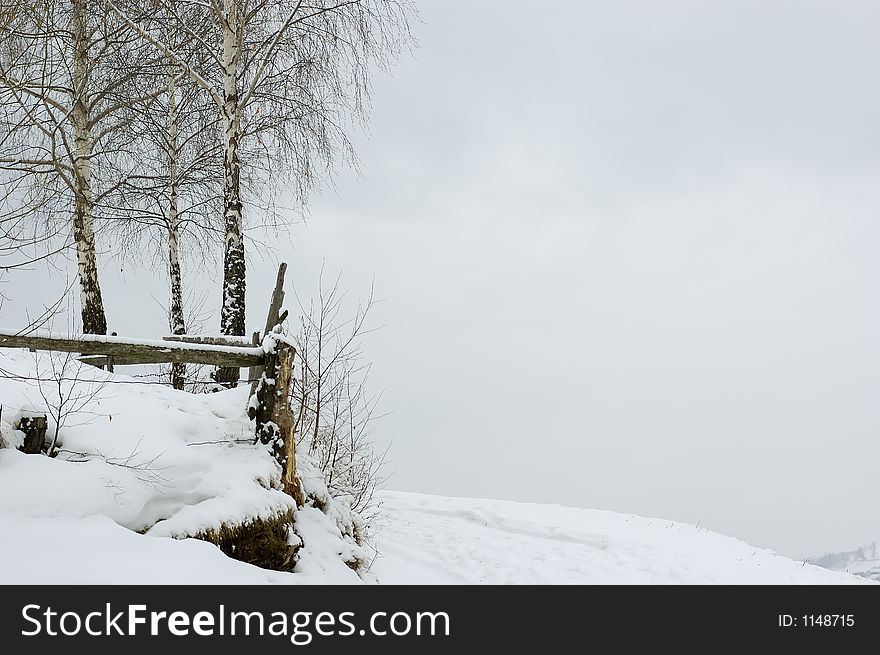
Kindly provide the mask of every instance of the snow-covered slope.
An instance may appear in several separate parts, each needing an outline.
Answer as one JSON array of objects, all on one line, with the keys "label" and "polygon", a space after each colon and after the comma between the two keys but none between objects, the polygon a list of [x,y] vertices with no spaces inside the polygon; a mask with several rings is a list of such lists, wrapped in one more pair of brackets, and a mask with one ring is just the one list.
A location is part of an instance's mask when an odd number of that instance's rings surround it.
[{"label": "snow-covered slope", "polygon": [[[53,376],[51,362],[24,352],[3,351],[0,360],[0,583],[220,584],[301,583],[452,583],[841,583],[866,581],[846,574],[819,569],[692,526],[599,511],[497,501],[437,497],[385,492],[377,534],[378,551],[370,573],[360,577],[346,565],[359,548],[339,528],[347,521],[345,504],[322,499],[318,506],[297,509],[296,530],[304,542],[294,574],[270,572],[228,558],[211,543],[183,538],[224,522],[233,523],[255,516],[267,517],[292,509],[292,500],[276,489],[278,466],[263,447],[253,444],[253,429],[244,414],[246,388],[214,394],[193,395],[88,367],[65,372],[61,395],[88,399],[71,413],[60,433],[63,449],[56,459],[16,451],[23,435],[12,427],[20,410],[43,411],[55,392],[50,382],[40,387],[35,378]],[[303,456],[300,469],[306,489],[318,499],[325,491],[320,473]]]},{"label": "snow-covered slope", "polygon": [[796,561],[695,526],[602,511],[504,501],[445,497],[395,492],[382,494],[384,516],[378,543],[379,554],[372,568],[381,582],[405,584],[514,583],[549,584],[677,584],[836,584],[859,583],[865,580]]},{"label": "snow-covered slope", "polygon": [[[218,393],[193,395],[120,374],[111,374],[86,365],[64,364],[43,354],[4,350],[0,354],[0,447],[0,498],[0,583],[178,583],[203,584],[279,582],[298,583],[358,583],[360,578],[346,563],[359,548],[340,532],[338,521],[345,508],[327,505],[326,513],[313,507],[301,508],[296,517],[297,531],[304,542],[295,574],[272,573],[228,558],[214,545],[193,539],[180,539],[225,524],[234,526],[257,517],[269,518],[294,510],[294,500],[279,490],[280,469],[264,445],[254,444],[253,427],[244,413],[248,387]],[[62,448],[56,458],[18,452],[23,435],[12,427],[21,411],[44,413],[49,406],[49,437],[55,432],[51,409],[61,397],[69,409],[59,434]],[[322,481],[304,457],[305,485],[320,492]]]}]

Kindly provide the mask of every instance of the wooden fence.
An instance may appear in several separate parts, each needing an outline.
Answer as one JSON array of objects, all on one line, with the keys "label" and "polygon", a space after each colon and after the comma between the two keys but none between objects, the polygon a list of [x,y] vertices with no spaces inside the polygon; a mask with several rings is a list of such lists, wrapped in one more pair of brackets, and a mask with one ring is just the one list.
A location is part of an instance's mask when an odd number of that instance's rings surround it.
[{"label": "wooden fence", "polygon": [[285,490],[301,504],[304,500],[296,472],[294,442],[294,423],[289,405],[289,397],[295,349],[278,328],[288,314],[282,311],[284,279],[287,265],[283,262],[279,268],[263,333],[254,333],[249,340],[242,336],[169,335],[159,340],[132,339],[113,335],[82,335],[74,338],[48,333],[23,334],[0,330],[0,347],[28,349],[32,351],[50,351],[76,353],[80,361],[112,370],[117,365],[173,363],[213,365],[226,372],[224,381],[232,386],[238,381],[238,369],[248,367],[251,392],[246,411],[255,422],[256,439],[272,447],[273,453],[281,465]]}]

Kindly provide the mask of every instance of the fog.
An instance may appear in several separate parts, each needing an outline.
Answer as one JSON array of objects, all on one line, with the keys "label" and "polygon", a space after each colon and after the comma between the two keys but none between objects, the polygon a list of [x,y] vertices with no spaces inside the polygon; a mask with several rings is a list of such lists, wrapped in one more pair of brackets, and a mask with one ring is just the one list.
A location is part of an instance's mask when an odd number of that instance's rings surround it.
[{"label": "fog", "polygon": [[[308,220],[276,243],[277,259],[253,255],[248,281],[248,322],[258,329],[264,321],[277,260],[289,262],[288,278],[304,296],[314,289],[322,266],[356,297],[366,295],[374,278],[378,303],[365,347],[386,416],[374,425],[374,438],[389,449],[388,488],[591,507],[695,523],[798,558],[855,547],[880,537],[877,515],[880,414],[880,306],[877,301],[880,188],[880,5],[872,2],[704,2],[562,1],[551,6],[510,0],[460,3],[420,0],[419,47],[390,72],[376,75],[369,132],[355,131],[360,173],[345,169],[311,201]],[[118,263],[106,242],[104,287],[109,323],[121,335],[154,336],[162,331],[165,282],[161,268]],[[34,298],[60,287],[63,281],[25,273],[6,280],[2,322],[15,327]],[[193,263],[187,269],[191,287],[208,293],[209,310],[220,304],[219,284]]]}]

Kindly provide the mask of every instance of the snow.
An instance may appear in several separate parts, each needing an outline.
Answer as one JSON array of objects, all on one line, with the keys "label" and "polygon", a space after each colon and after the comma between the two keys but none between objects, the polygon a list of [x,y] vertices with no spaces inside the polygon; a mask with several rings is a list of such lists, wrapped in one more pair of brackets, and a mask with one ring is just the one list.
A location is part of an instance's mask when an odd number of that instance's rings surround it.
[{"label": "snow", "polygon": [[869,559],[865,560],[852,562],[847,565],[845,570],[851,573],[861,575],[874,574],[878,571],[880,571],[880,560],[874,559]]},{"label": "snow", "polygon": [[384,584],[857,584],[866,580],[796,561],[692,525],[596,510],[495,500],[455,498],[396,492],[383,492],[383,518],[377,546],[379,554],[371,569]]},{"label": "snow", "polygon": [[[306,507],[299,510],[297,518],[297,529],[304,542],[309,545],[311,553],[321,553],[318,557],[308,556],[300,559],[297,565],[297,573],[317,582],[332,583],[336,581],[345,582],[358,582],[362,581],[352,570],[348,580],[338,580],[338,562],[343,561],[352,561],[361,557],[361,549],[350,541],[340,539],[340,532],[336,524],[326,520],[326,516],[318,508]],[[365,576],[365,580],[372,581],[374,576]]]},{"label": "snow", "polygon": [[183,341],[190,340],[194,342],[201,340],[222,339],[232,344],[237,344],[246,347],[254,347],[249,338],[243,336],[231,335],[226,335],[219,333],[186,333],[180,334],[168,335],[169,339],[163,339],[164,342],[170,340],[176,342],[179,340]]},{"label": "snow", "polygon": [[[253,426],[245,414],[248,386],[216,393],[194,395],[73,362],[64,377],[81,379],[62,383],[65,395],[89,397],[88,405],[68,416],[60,432],[61,453],[55,458],[23,454],[13,447],[21,443],[21,434],[11,423],[22,413],[9,408],[46,409],[36,378],[48,376],[47,354],[7,350],[0,352],[0,397],[5,408],[0,418],[0,439],[8,444],[0,452],[0,582],[72,582],[85,580],[133,584],[141,582],[235,583],[284,582],[290,583],[361,582],[339,554],[352,555],[357,547],[341,533],[339,516],[308,509],[297,514],[297,530],[320,537],[299,552],[304,573],[270,573],[225,557],[213,544],[184,538],[223,524],[240,524],[256,517],[269,518],[296,508],[292,498],[277,489],[281,470],[264,445],[254,444]],[[21,558],[21,552],[30,552],[35,544],[45,544],[47,554],[59,545],[58,555],[45,559]],[[42,391],[52,402],[53,383],[44,383]],[[55,426],[50,416],[49,436]],[[31,380],[11,379],[14,374]]]},{"label": "snow", "polygon": [[24,439],[24,434],[18,430],[13,429],[11,425],[7,423],[0,423],[0,449],[5,448],[9,448],[16,449],[22,446]]},{"label": "snow", "polygon": [[[201,343],[191,343],[180,341],[176,341],[141,339],[107,335],[83,334],[73,337],[67,334],[55,333],[43,331],[34,331],[25,335],[31,337],[66,341],[72,339],[83,342],[106,344],[121,344],[139,346],[148,346],[162,349],[168,352],[172,350],[186,350],[202,352],[212,352],[228,354],[249,355],[261,356],[264,351],[260,346],[232,346]],[[6,330],[0,330],[0,337],[12,337],[21,336],[19,332]]]},{"label": "snow", "polygon": [[[3,536],[0,540],[0,582],[8,584],[249,584],[282,583],[297,576],[269,571],[229,559],[212,544],[194,539],[178,540],[149,538],[123,528],[105,516],[94,515],[83,518],[63,517],[27,517],[0,510],[0,524]],[[35,561],[34,552],[52,553]]]},{"label": "snow", "polygon": [[[246,386],[224,393],[192,395],[117,374],[112,375],[89,366],[72,363],[66,378],[83,377],[83,382],[65,382],[65,394],[95,396],[86,409],[69,416],[59,435],[63,451],[57,458],[32,457],[9,449],[0,453],[0,507],[29,516],[85,516],[97,512],[134,531],[153,530],[166,537],[195,533],[224,519],[230,523],[247,519],[253,513],[280,513],[292,508],[291,498],[269,486],[278,473],[273,459],[259,446],[253,444],[253,430],[244,413]],[[0,378],[0,393],[8,406],[38,407],[43,400],[36,382],[25,383]],[[36,377],[33,356],[19,353],[2,357],[2,369]],[[39,374],[46,377],[49,367],[40,363]],[[43,393],[52,394],[52,384],[45,384]],[[50,416],[50,435],[55,428]]]},{"label": "snow", "polygon": [[[187,537],[207,529],[294,510],[293,500],[279,490],[280,469],[264,445],[254,444],[253,425],[246,417],[247,387],[199,396],[72,362],[64,377],[81,379],[61,383],[63,394],[88,398],[88,403],[70,415],[60,431],[61,451],[57,458],[19,453],[22,435],[13,424],[25,411],[44,411],[54,392],[52,383],[40,389],[34,378],[47,375],[47,355],[2,349],[0,361],[0,583],[215,584],[356,584],[367,582],[416,584],[507,583],[867,583],[864,579],[798,562],[694,526],[601,511],[503,501],[439,497],[397,492],[381,493],[383,506],[374,530],[378,553],[358,546],[355,537],[367,530],[343,500],[330,498],[321,472],[304,452],[297,455],[299,476],[312,505],[297,510],[292,541],[303,540],[294,573],[271,572],[228,558],[212,544]],[[355,573],[347,562],[372,563],[368,572]]]}]

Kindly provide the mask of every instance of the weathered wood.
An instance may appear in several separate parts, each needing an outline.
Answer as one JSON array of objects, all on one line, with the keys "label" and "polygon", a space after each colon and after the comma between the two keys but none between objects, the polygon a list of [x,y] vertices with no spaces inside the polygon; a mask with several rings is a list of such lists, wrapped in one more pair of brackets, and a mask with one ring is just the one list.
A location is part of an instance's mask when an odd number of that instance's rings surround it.
[{"label": "weathered wood", "polygon": [[[259,378],[262,372],[262,367],[258,366],[253,366],[249,368],[248,378],[251,382],[251,396],[254,392]],[[260,333],[255,331],[252,335],[251,344],[254,347],[260,347]]]},{"label": "weathered wood", "polygon": [[122,357],[118,356],[109,357],[105,355],[80,355],[76,360],[99,368],[105,368],[111,358],[114,364],[119,366],[130,365],[172,363],[160,353],[159,355],[153,354],[126,356]]},{"label": "weathered wood", "polygon": [[274,456],[281,466],[283,488],[300,506],[304,504],[305,499],[301,484],[296,472],[295,439],[295,422],[289,403],[295,348],[283,339],[276,339],[273,351],[267,354],[264,373],[257,387],[254,402],[247,408],[250,418],[255,419],[257,440],[271,446]]},{"label": "weathered wood", "polygon": [[114,363],[119,365],[131,363],[147,364],[152,363],[187,363],[237,367],[248,367],[262,364],[265,358],[264,352],[256,348],[243,347],[218,346],[207,344],[185,344],[137,342],[127,341],[123,338],[99,335],[84,335],[76,340],[53,335],[37,335],[25,336],[0,332],[0,347],[15,347],[78,353],[84,355],[103,355],[114,358]]},{"label": "weathered wood", "polygon": [[18,429],[25,434],[24,442],[18,449],[27,454],[41,454],[44,445],[48,424],[46,415],[37,415],[35,416],[25,416],[20,419]]},{"label": "weathered wood", "polygon": [[[255,419],[257,439],[263,443],[271,446],[276,459],[281,466],[283,488],[301,507],[305,502],[305,494],[296,471],[295,423],[293,414],[290,410],[290,388],[293,375],[293,363],[297,350],[279,335],[274,341],[274,348],[268,353],[262,367],[257,367],[250,372],[251,384],[251,402],[248,406],[248,417]],[[287,318],[287,312],[281,313],[281,307],[284,302],[284,276],[287,271],[287,263],[281,262],[269,306],[263,338],[275,332],[275,328]],[[254,333],[254,340],[259,339],[259,335]]]},{"label": "weathered wood", "polygon": [[[276,282],[270,302],[270,306],[267,315],[266,325],[262,337],[272,332],[276,326],[286,317],[286,311],[283,316],[279,314],[285,296],[284,289],[284,282],[287,266],[286,262],[282,262],[279,267],[276,277]],[[258,383],[265,366],[256,366],[249,370],[248,378],[251,382],[249,398],[256,393]],[[255,332],[252,337],[254,345],[259,345],[261,341],[261,335]]]},{"label": "weathered wood", "polygon": [[284,290],[284,281],[287,265],[284,261],[279,266],[278,272],[276,278],[276,283],[270,304],[263,336],[269,334],[280,321],[279,316],[285,295]]},{"label": "weathered wood", "polygon": [[[81,355],[75,359],[77,359],[77,361],[100,368],[104,368],[109,358],[104,355]],[[122,365],[125,363],[116,359],[116,363]]]}]

